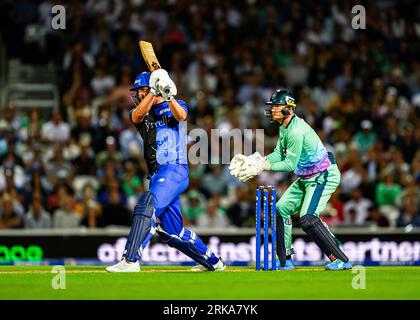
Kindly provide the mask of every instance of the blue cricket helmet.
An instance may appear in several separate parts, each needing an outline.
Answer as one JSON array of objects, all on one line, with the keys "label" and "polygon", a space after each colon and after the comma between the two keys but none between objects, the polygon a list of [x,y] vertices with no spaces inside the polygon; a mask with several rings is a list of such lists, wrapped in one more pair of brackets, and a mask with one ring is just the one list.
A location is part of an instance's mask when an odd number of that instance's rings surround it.
[{"label": "blue cricket helmet", "polygon": [[134,84],[132,88],[130,88],[130,91],[136,91],[140,88],[143,87],[148,87],[149,85],[149,81],[151,73],[152,72],[141,72],[135,79]]}]

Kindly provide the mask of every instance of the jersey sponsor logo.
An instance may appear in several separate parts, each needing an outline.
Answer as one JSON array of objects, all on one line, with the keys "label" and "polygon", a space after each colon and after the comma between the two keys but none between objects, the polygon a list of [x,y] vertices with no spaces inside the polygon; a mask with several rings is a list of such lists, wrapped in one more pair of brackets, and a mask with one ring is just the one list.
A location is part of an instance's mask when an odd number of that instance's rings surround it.
[{"label": "jersey sponsor logo", "polygon": [[168,112],[170,112],[170,108],[168,107],[163,109],[162,109],[158,111],[158,115],[163,115]]},{"label": "jersey sponsor logo", "polygon": [[174,145],[174,141],[176,141],[176,137],[173,133],[166,130],[161,130],[163,131],[158,132],[156,139],[156,147],[157,145],[156,156],[157,162],[160,164],[175,162],[177,158],[176,145]]},{"label": "jersey sponsor logo", "polygon": [[159,127],[165,126],[165,121],[161,120],[159,120],[154,122],[148,121],[146,118],[145,123],[146,130],[147,132],[153,129],[155,129]]}]

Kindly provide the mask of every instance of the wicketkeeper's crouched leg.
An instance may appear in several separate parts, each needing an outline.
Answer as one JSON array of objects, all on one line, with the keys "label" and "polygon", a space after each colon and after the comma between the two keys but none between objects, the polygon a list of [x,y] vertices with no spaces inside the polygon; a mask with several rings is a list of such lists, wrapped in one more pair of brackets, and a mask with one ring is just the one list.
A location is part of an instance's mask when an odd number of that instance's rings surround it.
[{"label": "wicketkeeper's crouched leg", "polygon": [[328,201],[339,184],[340,178],[340,173],[336,165],[334,164],[327,169],[312,179],[302,180],[302,185],[305,189],[305,197],[300,212],[300,223],[302,228],[308,235],[318,246],[325,255],[332,261],[336,260],[337,258],[344,262],[348,262],[349,259],[339,247],[340,243],[325,224],[319,217],[325,208]]},{"label": "wicketkeeper's crouched leg", "polygon": [[[292,243],[292,223],[291,216],[295,213],[299,212],[300,207],[304,197],[304,193],[299,185],[299,178],[293,182],[280,198],[276,205],[277,210],[278,214],[277,223],[277,255],[281,263],[282,259],[289,259],[293,252]],[[285,244],[282,246],[283,242]]]}]

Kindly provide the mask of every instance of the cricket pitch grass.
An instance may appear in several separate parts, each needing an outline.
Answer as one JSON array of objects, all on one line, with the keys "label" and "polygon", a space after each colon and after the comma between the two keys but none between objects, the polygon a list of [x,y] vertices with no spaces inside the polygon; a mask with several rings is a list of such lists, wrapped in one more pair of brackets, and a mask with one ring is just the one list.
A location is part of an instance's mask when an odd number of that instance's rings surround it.
[{"label": "cricket pitch grass", "polygon": [[[110,299],[170,300],[175,299],[209,300],[232,299],[236,300],[259,299],[275,300],[288,299],[355,299],[359,300],[372,299],[420,299],[420,267],[366,267],[364,276],[360,271],[352,270],[335,272],[327,271],[320,267],[299,267],[292,271],[258,272],[251,267],[228,267],[225,272],[212,272],[192,273],[189,267],[181,267],[143,266],[141,272],[120,274],[107,273],[104,267],[87,267],[65,266],[65,283],[60,281],[61,285],[65,284],[65,289],[53,289],[53,282],[57,282],[57,273],[52,273],[52,266],[0,266],[0,299]],[[363,289],[363,276],[365,280],[365,289]],[[354,285],[360,289],[354,289]]]}]

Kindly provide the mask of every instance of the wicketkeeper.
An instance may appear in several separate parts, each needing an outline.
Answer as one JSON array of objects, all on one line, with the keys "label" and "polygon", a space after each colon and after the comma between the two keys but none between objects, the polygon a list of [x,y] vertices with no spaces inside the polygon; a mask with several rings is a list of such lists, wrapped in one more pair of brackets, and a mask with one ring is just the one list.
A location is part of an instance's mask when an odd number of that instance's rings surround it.
[{"label": "wicketkeeper", "polygon": [[139,260],[144,249],[156,231],[162,241],[184,253],[199,264],[191,271],[222,271],[227,267],[202,241],[195,233],[184,227],[181,209],[180,195],[187,189],[189,183],[185,129],[185,121],[187,117],[188,108],[184,101],[173,98],[177,93],[176,86],[164,69],[159,69],[150,74],[150,72],[144,72],[138,75],[131,90],[136,93],[136,106],[130,113],[130,119],[141,135],[144,142],[144,156],[149,170],[150,184],[149,190],[142,195],[133,212],[133,223],[128,238],[122,260],[116,264],[105,269],[110,272],[140,272]]},{"label": "wicketkeeper", "polygon": [[331,261],[326,267],[327,270],[343,270],[353,268],[348,259],[339,246],[339,242],[320,218],[320,214],[325,208],[330,197],[339,185],[341,175],[332,153],[328,152],[315,131],[302,119],[295,115],[296,102],[292,94],[286,90],[277,90],[272,96],[270,101],[266,102],[266,114],[271,120],[280,122],[279,135],[276,147],[272,153],[265,157],[257,153],[247,157],[238,153],[232,160],[230,166],[231,174],[244,183],[265,171],[273,171],[294,172],[298,177],[284,193],[276,204],[277,212],[277,240],[276,251],[279,265],[278,269],[289,270],[294,268],[291,256],[293,252],[292,245],[292,230],[291,215],[298,213],[301,227]]}]

